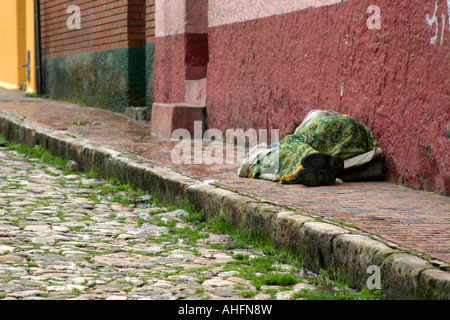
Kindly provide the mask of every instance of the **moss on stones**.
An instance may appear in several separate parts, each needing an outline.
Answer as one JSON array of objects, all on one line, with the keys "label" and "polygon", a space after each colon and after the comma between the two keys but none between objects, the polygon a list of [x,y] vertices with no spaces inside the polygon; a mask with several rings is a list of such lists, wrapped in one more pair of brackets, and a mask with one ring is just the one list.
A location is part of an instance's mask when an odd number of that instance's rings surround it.
[{"label": "moss on stones", "polygon": [[[126,108],[132,106],[145,106],[147,102],[146,94],[147,88],[147,78],[150,82],[154,78],[146,76],[146,54],[152,54],[152,51],[142,47],[125,48],[43,60],[45,91],[50,97],[93,107],[97,107],[114,111],[121,112]],[[148,85],[153,87],[153,82]]]}]

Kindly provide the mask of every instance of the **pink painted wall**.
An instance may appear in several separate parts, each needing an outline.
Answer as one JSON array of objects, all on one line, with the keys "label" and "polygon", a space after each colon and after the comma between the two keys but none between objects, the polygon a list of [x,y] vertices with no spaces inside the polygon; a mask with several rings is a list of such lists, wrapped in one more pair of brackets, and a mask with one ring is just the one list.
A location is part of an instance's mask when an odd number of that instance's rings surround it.
[{"label": "pink painted wall", "polygon": [[[296,1],[299,6],[290,8],[292,0],[280,1],[280,5],[265,11],[263,4],[257,10],[231,11],[233,1],[209,0],[209,60],[207,78],[207,115],[208,127],[224,131],[229,128],[279,128],[281,137],[289,134],[310,110],[320,108],[331,109],[356,117],[372,128],[384,153],[389,179],[413,187],[449,194],[450,186],[450,168],[449,164],[450,140],[450,0],[411,1],[407,0],[350,0],[338,4],[318,0],[315,8],[306,9],[314,0]],[[381,29],[368,29],[367,22],[373,13],[366,13],[371,4],[381,8]]]},{"label": "pink painted wall", "polygon": [[208,0],[156,0],[156,10],[155,65],[155,101],[158,103],[181,103],[186,102],[186,90],[190,88],[186,86],[186,81],[201,79],[206,77],[206,68],[208,61],[208,20],[207,16]]}]

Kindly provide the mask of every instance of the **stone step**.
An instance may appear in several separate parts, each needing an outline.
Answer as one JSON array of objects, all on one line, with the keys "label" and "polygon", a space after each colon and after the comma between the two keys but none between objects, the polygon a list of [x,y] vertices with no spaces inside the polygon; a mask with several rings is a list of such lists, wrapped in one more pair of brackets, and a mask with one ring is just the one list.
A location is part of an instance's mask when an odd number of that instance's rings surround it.
[{"label": "stone step", "polygon": [[163,137],[172,137],[173,132],[178,129],[186,129],[192,138],[202,138],[206,127],[206,106],[202,105],[186,103],[154,103],[152,107],[152,114],[151,118],[152,126],[151,133]]}]

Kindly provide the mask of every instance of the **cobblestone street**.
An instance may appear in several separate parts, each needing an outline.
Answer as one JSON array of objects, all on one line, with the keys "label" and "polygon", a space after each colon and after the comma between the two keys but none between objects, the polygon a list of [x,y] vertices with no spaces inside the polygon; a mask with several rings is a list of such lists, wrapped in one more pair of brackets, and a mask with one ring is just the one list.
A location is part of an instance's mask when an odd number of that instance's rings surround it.
[{"label": "cobblestone street", "polygon": [[[82,174],[60,170],[54,166],[2,147],[0,153],[0,299],[28,299],[69,300],[73,299],[108,300],[243,299],[270,299],[287,300],[295,298],[294,293],[323,289],[330,290],[330,286],[318,285],[318,279],[296,267],[286,264],[272,265],[270,274],[284,280],[284,286],[267,280],[268,274],[252,273],[253,279],[243,276],[251,261],[262,259],[263,253],[246,248],[235,249],[231,236],[198,230],[195,237],[189,236],[196,226],[183,220],[184,210],[156,206],[150,203],[148,195],[140,195],[130,202],[124,201],[131,195],[125,191],[107,194],[111,184]],[[266,279],[266,283],[253,281]]]}]

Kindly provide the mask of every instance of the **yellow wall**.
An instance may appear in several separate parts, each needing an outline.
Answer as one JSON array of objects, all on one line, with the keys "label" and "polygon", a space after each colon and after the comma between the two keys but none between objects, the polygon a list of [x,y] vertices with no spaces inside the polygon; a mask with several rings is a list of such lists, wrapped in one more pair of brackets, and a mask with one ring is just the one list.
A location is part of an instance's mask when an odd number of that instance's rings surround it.
[{"label": "yellow wall", "polygon": [[30,72],[30,80],[27,84],[27,92],[31,93],[36,91],[35,74],[34,16],[34,0],[2,0],[0,3],[0,87],[11,89],[20,89],[23,82],[27,82],[27,68],[22,66],[27,63],[27,51],[30,50],[30,63],[31,67]]},{"label": "yellow wall", "polygon": [[26,50],[30,52],[30,81],[27,81],[27,93],[36,93],[36,65],[35,34],[34,11],[34,0],[26,0]]}]

